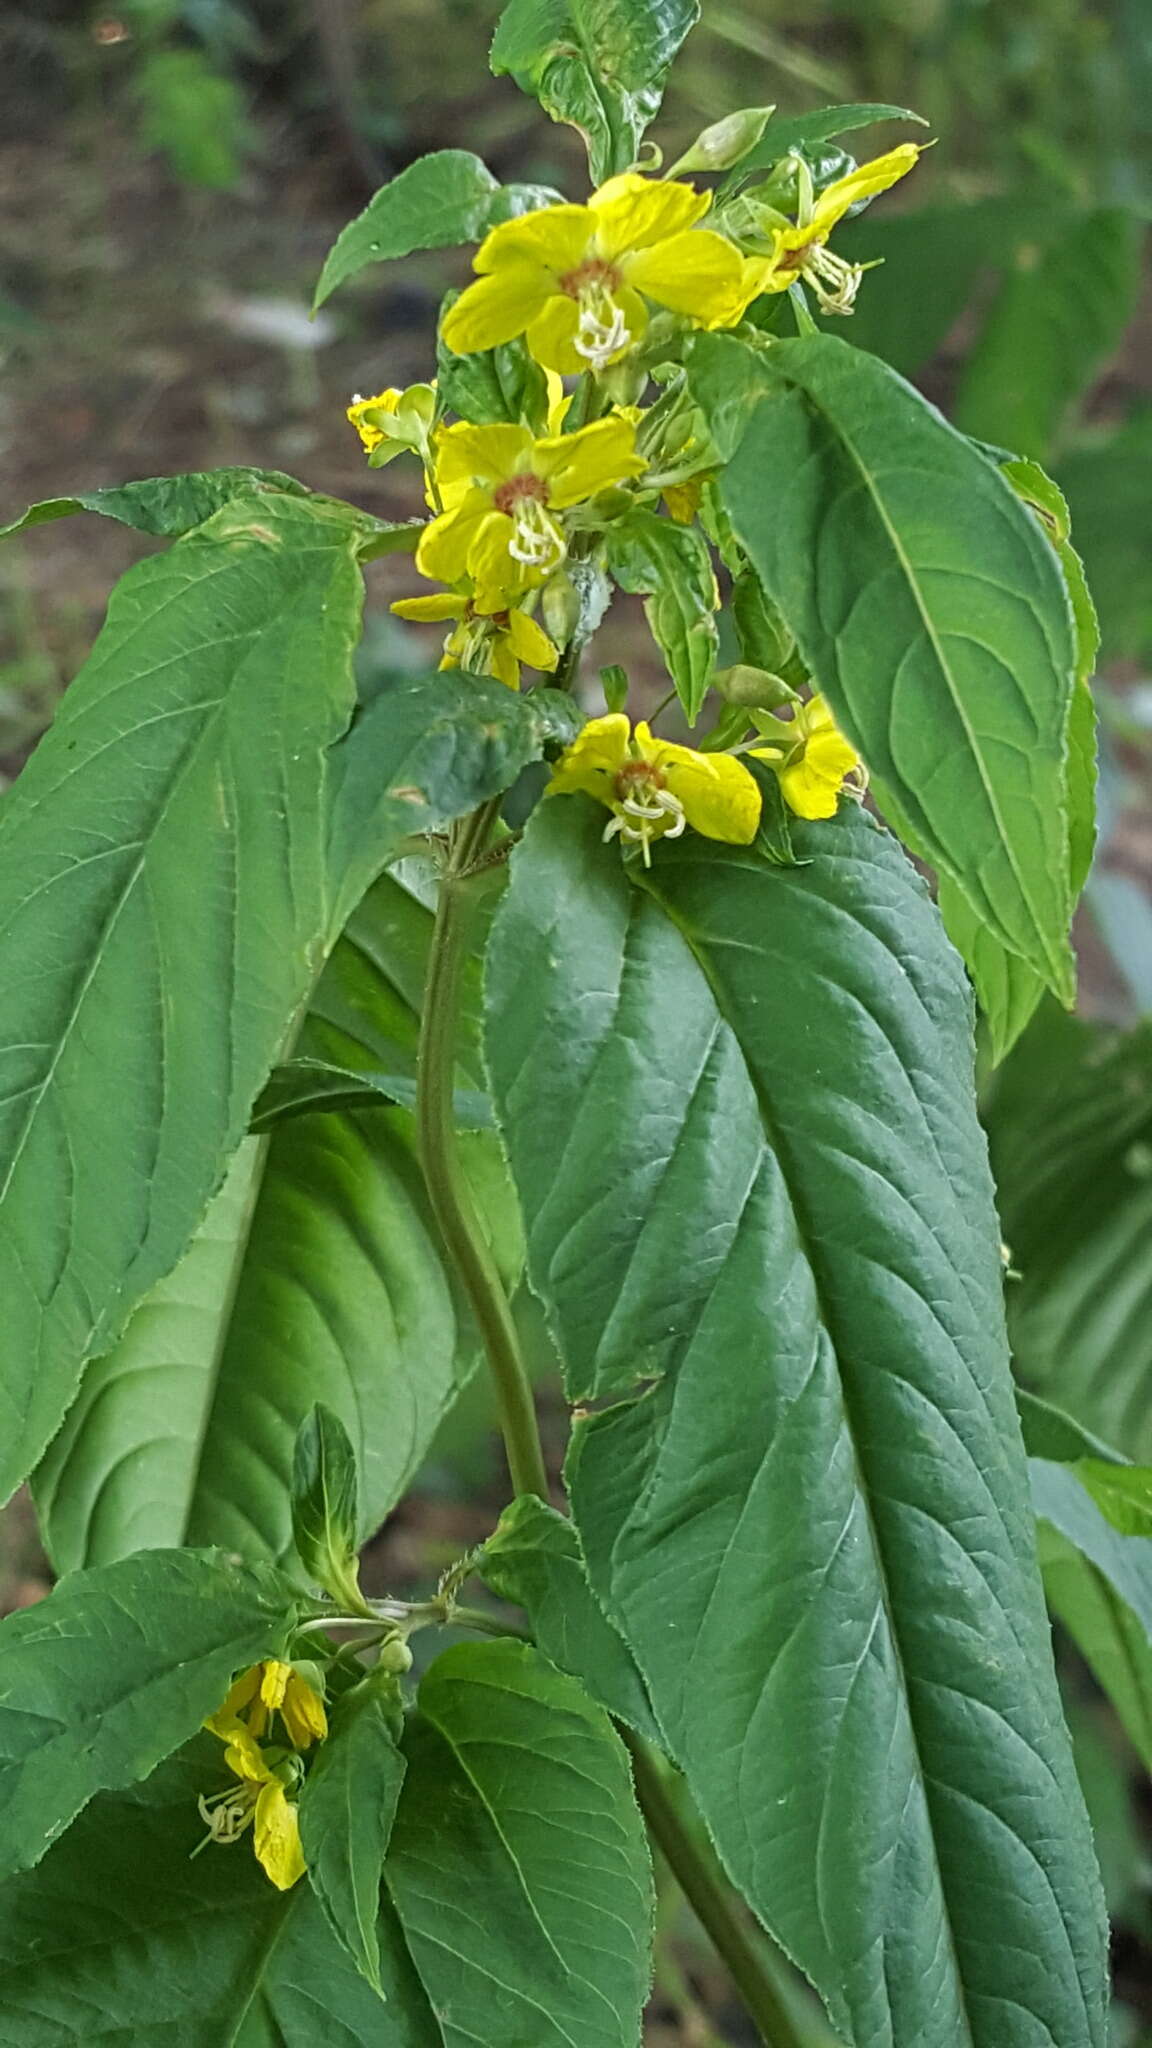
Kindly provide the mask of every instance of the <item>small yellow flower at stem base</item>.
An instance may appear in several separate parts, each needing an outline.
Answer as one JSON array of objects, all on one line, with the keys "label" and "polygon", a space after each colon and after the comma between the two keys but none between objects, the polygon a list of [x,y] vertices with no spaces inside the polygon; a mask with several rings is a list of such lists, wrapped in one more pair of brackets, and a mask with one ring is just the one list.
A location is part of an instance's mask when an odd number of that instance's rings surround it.
[{"label": "small yellow flower at stem base", "polygon": [[525,612],[514,607],[486,615],[477,612],[471,599],[449,591],[395,601],[390,608],[393,613],[409,621],[433,623],[452,620],[458,622],[446,642],[440,669],[463,669],[478,675],[491,675],[511,689],[519,689],[521,664],[547,673],[556,669],[560,652],[545,631]]},{"label": "small yellow flower at stem base", "polygon": [[404,451],[425,453],[437,402],[434,387],[429,384],[417,384],[406,389],[390,388],[368,398],[356,396],[346,412],[347,419],[356,430],[373,467],[381,467]]},{"label": "small yellow flower at stem base", "polygon": [[832,818],[836,813],[840,791],[851,782],[861,791],[867,779],[858,755],[836,726],[824,698],[818,694],[796,708],[788,720],[767,716],[756,720],[763,737],[780,732],[781,744],[750,748],[751,755],[769,762],[778,776],[785,801],[796,815],[812,820]]},{"label": "small yellow flower at stem base", "polygon": [[297,1807],[288,1798],[285,1788],[277,1779],[271,1779],[262,1786],[256,1801],[254,1825],[254,1850],[257,1858],[274,1885],[282,1891],[288,1890],[304,1875],[306,1867],[301,1843]]},{"label": "small yellow flower at stem base", "polygon": [[647,298],[706,327],[734,326],[757,291],[762,264],[750,262],[731,241],[697,224],[711,205],[711,196],[680,182],[650,179],[629,171],[613,178],[595,192],[587,205],[560,204],[500,224],[487,235],[473,262],[478,276],[444,316],[443,339],[452,351],[466,355],[525,335],[529,352],[543,367],[564,374],[604,370],[640,342],[648,325]]},{"label": "small yellow flower at stem base", "polygon": [[904,143],[830,184],[811,204],[794,226],[772,229],[774,246],[760,289],[773,293],[785,291],[800,278],[809,284],[826,313],[851,314],[863,271],[872,266],[850,263],[826,247],[828,236],[848,211],[861,200],[886,190],[913,169],[921,152],[918,144]]},{"label": "small yellow flower at stem base", "polygon": [[275,1712],[280,1714],[290,1741],[298,1750],[327,1735],[327,1719],[322,1697],[288,1662],[272,1659],[250,1668],[235,1682],[222,1706],[203,1725],[227,1742],[235,1741],[237,1729],[245,1736],[258,1739],[264,1735]]},{"label": "small yellow flower at stem base", "polygon": [[[225,1763],[240,1783],[199,1802],[199,1809],[209,1831],[201,1848],[212,1842],[231,1845],[250,1827],[254,1827],[253,1851],[276,1888],[287,1891],[304,1873],[305,1865],[300,1838],[297,1807],[289,1795],[282,1774],[291,1764],[281,1751],[264,1752],[249,1731],[237,1720],[225,1751]],[[298,1775],[301,1766],[292,1765]]]},{"label": "small yellow flower at stem base", "polygon": [[613,812],[603,836],[606,840],[619,834],[626,843],[641,845],[645,865],[649,865],[651,844],[659,837],[680,837],[688,825],[706,837],[737,844],[750,844],[757,834],[762,798],[752,773],[731,754],[702,752],[654,737],[646,723],[638,722],[633,733],[626,715],[615,713],[589,721],[553,768],[550,793],[587,792]]},{"label": "small yellow flower at stem base", "polygon": [[542,584],[564,562],[568,546],[557,514],[643,472],[647,464],[635,449],[635,427],[628,421],[613,415],[570,434],[535,439],[529,429],[512,424],[476,425],[459,421],[437,438],[435,477],[444,511],[422,530],[415,566],[430,580],[456,585],[471,579],[476,611],[489,615],[508,609],[524,591]]}]

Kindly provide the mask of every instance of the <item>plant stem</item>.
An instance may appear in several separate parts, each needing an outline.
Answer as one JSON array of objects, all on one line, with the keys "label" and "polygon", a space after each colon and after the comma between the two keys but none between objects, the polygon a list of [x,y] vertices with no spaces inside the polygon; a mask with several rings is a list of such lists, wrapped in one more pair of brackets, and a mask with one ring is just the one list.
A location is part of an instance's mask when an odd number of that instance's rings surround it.
[{"label": "plant stem", "polygon": [[442,876],[429,955],[419,1040],[416,1115],[421,1158],[432,1208],[450,1260],[461,1281],[477,1321],[494,1382],[500,1422],[514,1491],[547,1497],[547,1479],[531,1389],[505,1291],[458,1157],[453,1110],[456,1029],[465,939],[461,894],[470,865],[482,851],[499,805],[490,802],[455,828],[446,872]]},{"label": "plant stem", "polygon": [[757,1942],[746,1923],[740,1904],[710,1850],[687,1831],[671,1796],[663,1772],[647,1746],[627,1728],[619,1729],[630,1751],[638,1799],[650,1831],[686,1897],[728,1969],[766,2048],[804,2048],[803,2039],[766,1966]]}]

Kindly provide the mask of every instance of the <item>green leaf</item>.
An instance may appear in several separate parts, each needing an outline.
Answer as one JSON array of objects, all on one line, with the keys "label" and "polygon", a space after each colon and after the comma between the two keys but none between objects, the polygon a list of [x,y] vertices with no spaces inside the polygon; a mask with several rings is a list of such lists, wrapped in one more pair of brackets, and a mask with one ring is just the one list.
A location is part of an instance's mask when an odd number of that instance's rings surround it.
[{"label": "green leaf", "polygon": [[306,1881],[282,1895],[268,1882],[252,1854],[250,1837],[192,1854],[205,1835],[196,1797],[225,1787],[219,1744],[204,1736],[130,1796],[98,1798],[38,1867],[0,1889],[0,1996],[11,2039],[23,2048],[90,2048],[93,2041],[131,2043],[134,2048],[314,2048],[443,2048],[443,2041],[390,1910],[380,1917],[385,2008],[329,1930],[322,1907]]},{"label": "green leaf", "polygon": [[523,421],[539,433],[545,432],[548,410],[548,388],[544,372],[534,363],[522,341],[515,341],[487,351],[458,356],[437,337],[437,387],[443,407],[476,424]]},{"label": "green leaf", "polygon": [[[1047,1596],[1054,1612],[1071,1634],[1112,1700],[1138,1750],[1152,1769],[1152,1544],[1147,1537],[1123,1535],[1112,1526],[1072,1465],[1031,1460],[1030,1473],[1033,1504],[1041,1526],[1041,1556]],[[1061,1539],[1053,1543],[1044,1525]]]},{"label": "green leaf", "polygon": [[412,1956],[443,2030],[444,2048],[473,2048],[480,2013],[486,2048],[635,2048],[649,1982],[653,1908],[649,1857],[624,1749],[604,1714],[573,1681],[519,1642],[460,1645],[438,1657],[421,1683],[418,1712],[405,1731],[407,1769],[384,1875]]},{"label": "green leaf", "polygon": [[904,107],[880,103],[847,103],[793,116],[774,114],[757,146],[738,166],[738,175],[743,179],[750,171],[771,166],[793,149],[800,149],[831,140],[864,127],[887,121],[911,122],[921,126],[929,125],[923,117]]},{"label": "green leaf", "polygon": [[569,1484],[592,1587],[634,1653],[662,1729],[731,1877],[824,1996],[848,2042],[897,2048],[1023,2048],[1038,2040],[1103,2041],[1102,1928],[1092,1858],[1052,1674],[1003,1329],[999,1234],[973,1100],[968,992],[923,886],[894,843],[852,806],[828,826],[793,825],[801,865],[783,868],[695,837],[658,848],[639,889],[601,838],[595,806],[574,797],[542,806],[530,823],[489,941],[488,1050],[495,1101],[529,1228],[529,1277],[548,1308],[572,1399],[622,1397],[578,1425]]},{"label": "green leaf", "polygon": [[1152,657],[1152,582],[1146,569],[1152,548],[1152,511],[1147,490],[1148,467],[1152,456],[1152,406],[1137,412],[1114,433],[1089,439],[1062,458],[1057,475],[1071,507],[1078,548],[1083,555],[1087,578],[1099,612],[1105,655],[1140,660]]},{"label": "green leaf", "polygon": [[[1125,1536],[1152,1538],[1152,1468],[1127,1465],[1090,1457],[1077,1460],[1071,1468],[1112,1527]],[[1152,1549],[1147,1555],[1152,1559]]]},{"label": "green leaf", "polygon": [[1146,1249],[1152,1222],[1152,1026],[1123,1035],[1045,1009],[998,1074],[985,1110],[1004,1231],[1015,1273],[1008,1290],[1010,1328],[1019,1371],[1027,1383],[1136,1463],[1152,1465],[1152,1281]]},{"label": "green leaf", "polygon": [[1061,1463],[1074,1463],[1086,1457],[1101,1460],[1110,1465],[1124,1466],[1123,1458],[1059,1408],[1022,1387],[1015,1390],[1017,1408],[1025,1447],[1029,1457]]},{"label": "green leaf", "polygon": [[505,1509],[493,1535],[486,1541],[475,1568],[496,1595],[525,1609],[538,1647],[559,1668],[580,1680],[599,1703],[650,1741],[660,1742],[642,1679],[623,1640],[592,1595],[575,1524],[536,1497],[522,1496]]},{"label": "green leaf", "polygon": [[356,1458],[352,1443],[338,1416],[323,1404],[316,1402],[305,1417],[296,1434],[293,1460],[291,1514],[295,1550],[309,1577],[340,1605],[349,1604],[356,1610],[361,1604],[358,1582],[359,1514]]},{"label": "green leaf", "polygon": [[594,184],[632,165],[645,129],[658,112],[670,64],[699,16],[699,0],[509,0],[498,22],[491,50],[491,68],[496,75],[511,74],[521,89],[537,98],[549,118],[576,126],[586,141]]},{"label": "green leaf", "polygon": [[[274,1069],[256,1105],[252,1121],[253,1132],[266,1131],[284,1119],[326,1110],[392,1105],[415,1109],[416,1082],[408,1076],[358,1071],[313,1058],[300,1058]],[[454,1111],[459,1128],[468,1130],[488,1129],[493,1121],[490,1099],[481,1091],[457,1090],[454,1095]]]},{"label": "green leaf", "polygon": [[648,510],[634,510],[610,526],[606,538],[608,568],[618,585],[629,593],[647,595],[645,612],[652,635],[659,647],[689,723],[695,723],[715,668],[718,646],[717,610],[719,599],[711,556],[705,538],[698,528],[681,525]]},{"label": "green leaf", "polygon": [[164,554],[136,566],[116,590],[99,642],[0,815],[0,1040],[5,1046],[0,1123],[0,1280],[7,1308],[0,1364],[0,1492],[8,1492],[39,1456],[74,1394],[83,1357],[114,1342],[130,1310],[181,1255],[245,1130],[255,1097],[314,975],[330,921],[325,764],[354,707],[351,656],[361,609],[355,528],[332,507],[274,495],[238,500]]},{"label": "green leaf", "polygon": [[19,518],[0,529],[0,540],[35,526],[84,511],[97,513],[152,536],[175,538],[190,532],[237,498],[265,491],[308,497],[307,488],[281,472],[244,468],[226,468],[202,473],[146,479],[101,490],[43,501],[28,508]]},{"label": "green leaf", "polygon": [[281,1656],[295,1618],[292,1589],[276,1572],[250,1568],[215,1552],[171,1551],[132,1558],[63,1580],[43,1602],[0,1621],[0,1657],[4,1674],[0,1710],[0,1878],[32,1866],[97,1792],[136,1783],[188,1739],[222,1702],[236,1673],[265,1657]]},{"label": "green leaf", "polygon": [[1102,361],[1117,347],[1132,312],[1141,277],[1142,223],[1128,210],[1106,209],[1088,214],[1063,229],[1047,246],[1021,245],[975,347],[967,357],[954,402],[955,423],[965,431],[1042,460],[1048,455],[1073,405],[1085,393]]},{"label": "green leaf", "polygon": [[1051,549],[1004,479],[898,377],[845,342],[823,337],[776,343],[769,360],[781,384],[758,408],[723,482],[737,536],[795,636],[801,654],[875,778],[878,799],[911,847],[957,885],[983,923],[1065,999],[1072,995],[1064,762],[1074,654],[1068,599]]},{"label": "green leaf", "polygon": [[371,263],[400,258],[419,250],[454,246],[481,239],[491,224],[492,204],[501,186],[480,159],[468,150],[448,149],[418,159],[376,193],[365,209],[344,228],[325,260],[314,298],[315,310],[342,284]]},{"label": "green leaf", "polygon": [[378,1679],[369,1678],[343,1697],[333,1714],[328,1738],[319,1747],[300,1797],[300,1830],[309,1879],[336,1934],[366,1980],[384,1995],[380,1974],[379,1911],[383,1866],[405,1771],[404,1759],[397,1745],[403,1720],[398,1688],[391,1680],[391,1696]]},{"label": "green leaf", "polygon": [[685,367],[692,396],[702,410],[711,441],[721,462],[728,462],[735,453],[756,405],[777,388],[765,351],[733,335],[702,333],[692,336],[685,348]]}]

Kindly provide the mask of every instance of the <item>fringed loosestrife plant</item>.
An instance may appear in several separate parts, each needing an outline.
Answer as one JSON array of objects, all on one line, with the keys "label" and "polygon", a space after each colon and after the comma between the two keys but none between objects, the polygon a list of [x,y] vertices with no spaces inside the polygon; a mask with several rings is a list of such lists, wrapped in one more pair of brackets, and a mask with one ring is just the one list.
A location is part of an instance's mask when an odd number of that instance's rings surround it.
[{"label": "fringed loosestrife plant", "polygon": [[[855,164],[837,144],[900,109],[742,110],[712,125],[667,169],[647,130],[697,0],[511,0],[492,59],[589,145],[587,190],[503,185],[466,149],[427,156],[383,189],[328,257],[319,298],[376,260],[462,248],[423,382],[355,396],[347,411],[370,470],[411,465],[413,517],[392,522],[258,469],[149,480],[33,509],[25,524],[87,506],[168,539],[117,591],[100,644],[0,815],[0,1275],[5,1289],[0,1454],[9,1488],[30,1474],[58,1590],[0,1627],[0,1919],[7,2042],[39,2048],[109,2032],[126,2041],[419,2043],[419,2048],[637,2048],[652,1971],[652,1838],[726,1960],[759,2038],[777,2048],[825,2038],[818,2002],[846,2048],[1105,2048],[1100,1891],[1051,1669],[1002,1316],[999,1236],[974,1101],[971,977],[995,1058],[1048,990],[1072,998],[1068,926],[1092,842],[1091,615],[1059,495],[1039,470],[968,442],[850,334],[854,303],[885,283],[853,250],[851,216],[915,169],[912,141]],[[508,1455],[510,1503],[486,1538],[417,1600],[366,1596],[356,1554],[399,1502],[481,1357]],[[362,563],[410,555],[395,614],[444,637],[427,670],[355,680]],[[573,1413],[563,1472],[545,1466],[524,1345],[544,1329]],[[653,647],[616,632],[615,594],[641,600]],[[899,841],[937,876],[940,909]]]}]

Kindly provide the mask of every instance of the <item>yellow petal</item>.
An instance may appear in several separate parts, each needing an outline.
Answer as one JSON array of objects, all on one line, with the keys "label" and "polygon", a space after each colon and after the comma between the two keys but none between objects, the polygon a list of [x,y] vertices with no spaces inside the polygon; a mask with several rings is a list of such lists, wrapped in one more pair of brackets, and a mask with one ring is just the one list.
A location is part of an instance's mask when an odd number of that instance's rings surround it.
[{"label": "yellow petal", "polygon": [[548,479],[550,508],[563,509],[589,498],[607,486],[643,472],[647,463],[635,451],[635,428],[620,416],[610,416],[568,435],[550,437],[534,445],[532,467],[536,474]]},{"label": "yellow petal", "polygon": [[624,260],[620,268],[630,285],[671,310],[683,313],[706,325],[736,322],[745,305],[745,263],[740,251],[723,237],[708,229],[688,230]]},{"label": "yellow petal", "polygon": [[278,1660],[266,1660],[261,1667],[260,1696],[263,1705],[270,1710],[277,1710],[283,1703],[287,1688],[293,1674],[291,1664]]},{"label": "yellow petal", "polygon": [[254,1847],[257,1858],[274,1885],[282,1891],[288,1890],[304,1875],[306,1867],[301,1845],[297,1811],[279,1781],[273,1779],[262,1788],[256,1803],[254,1829]]},{"label": "yellow petal", "polygon": [[547,672],[554,670],[559,660],[559,651],[549,636],[533,617],[514,607],[509,614],[507,630],[507,641],[512,652],[517,660],[535,669]]},{"label": "yellow petal", "polygon": [[243,1672],[234,1682],[221,1706],[215,1714],[206,1719],[204,1727],[228,1740],[241,1711],[255,1698],[260,1685],[262,1666],[256,1665]]},{"label": "yellow petal", "polygon": [[297,1750],[307,1748],[313,1741],[325,1739],[329,1730],[323,1698],[300,1674],[289,1667],[289,1675],[280,1710],[284,1726],[293,1745]]},{"label": "yellow petal", "polygon": [[490,497],[485,491],[471,492],[458,506],[433,520],[422,530],[415,557],[417,570],[430,581],[453,583],[462,581],[468,573],[469,550],[478,529],[491,509]]},{"label": "yellow petal", "polygon": [[554,275],[566,273],[579,265],[587,255],[597,222],[589,207],[566,203],[535,210],[500,224],[490,231],[475,256],[473,268],[482,275],[513,267],[546,270]]},{"label": "yellow petal", "polygon": [[225,1764],[237,1778],[256,1783],[263,1783],[270,1777],[269,1769],[259,1745],[247,1728],[237,1722],[231,1733],[225,1753]]},{"label": "yellow petal", "polygon": [[482,276],[469,285],[444,316],[441,332],[445,345],[456,354],[467,354],[491,348],[516,338],[533,320],[554,288],[553,276],[543,269],[509,265],[491,276]]},{"label": "yellow petal", "polygon": [[[578,329],[580,310],[575,298],[561,294],[556,294],[548,298],[525,333],[526,344],[533,359],[547,371],[561,376],[579,374],[587,369],[587,363],[575,349],[574,342]],[[550,418],[549,425],[553,432],[560,431]]]},{"label": "yellow petal", "polygon": [[468,422],[459,422],[445,430],[438,443],[436,468],[437,480],[445,494],[460,486],[482,485],[490,489],[531,468],[532,436],[526,428],[513,424],[474,425]]},{"label": "yellow petal", "polygon": [[691,525],[700,509],[703,493],[702,479],[691,479],[683,483],[666,486],[663,491],[663,500],[672,520],[681,525]]},{"label": "yellow petal", "polygon": [[863,199],[888,189],[914,168],[921,152],[919,146],[912,143],[904,143],[876,159],[859,166],[844,177],[835,181],[816,199],[812,219],[806,230],[808,239],[824,239],[849,209]]},{"label": "yellow petal", "polygon": [[593,196],[589,205],[595,217],[597,250],[608,261],[628,251],[645,249],[689,227],[706,213],[711,203],[711,193],[699,193],[683,182],[650,179],[635,173],[624,173],[608,181]]},{"label": "yellow petal", "polygon": [[436,623],[463,617],[467,611],[468,599],[451,592],[443,592],[394,601],[388,608],[396,615],[408,621]]},{"label": "yellow petal", "polygon": [[582,790],[607,804],[612,804],[614,777],[629,755],[630,720],[622,713],[613,713],[589,721],[553,767],[551,789],[559,794]]},{"label": "yellow petal", "polygon": [[520,685],[520,666],[507,635],[498,631],[489,641],[484,656],[485,664],[484,673],[489,674],[509,688],[517,691]]},{"label": "yellow petal", "polygon": [[547,430],[549,435],[556,435],[560,432],[574,395],[566,392],[560,375],[551,369],[546,369],[547,402]]},{"label": "yellow petal", "polygon": [[402,394],[398,388],[390,387],[384,391],[371,397],[356,399],[346,410],[346,417],[356,430],[365,449],[370,452],[384,439],[384,433],[380,426],[367,421],[365,416],[369,411],[382,408],[392,410]]},{"label": "yellow petal", "polygon": [[474,527],[467,557],[467,573],[473,578],[475,591],[474,604],[478,613],[489,614],[509,609],[526,590],[543,581],[545,572],[530,569],[511,556],[509,544],[515,533],[514,521],[506,514],[492,510]]},{"label": "yellow petal", "polygon": [[831,818],[837,813],[840,779],[830,780],[816,772],[806,757],[779,772],[781,789],[788,806],[799,816],[812,820]]},{"label": "yellow petal", "polygon": [[663,771],[668,790],[682,802],[689,826],[706,837],[731,843],[748,844],[756,837],[761,812],[761,793],[753,775],[737,757],[722,753],[703,753],[668,742],[654,742],[655,757]]}]

